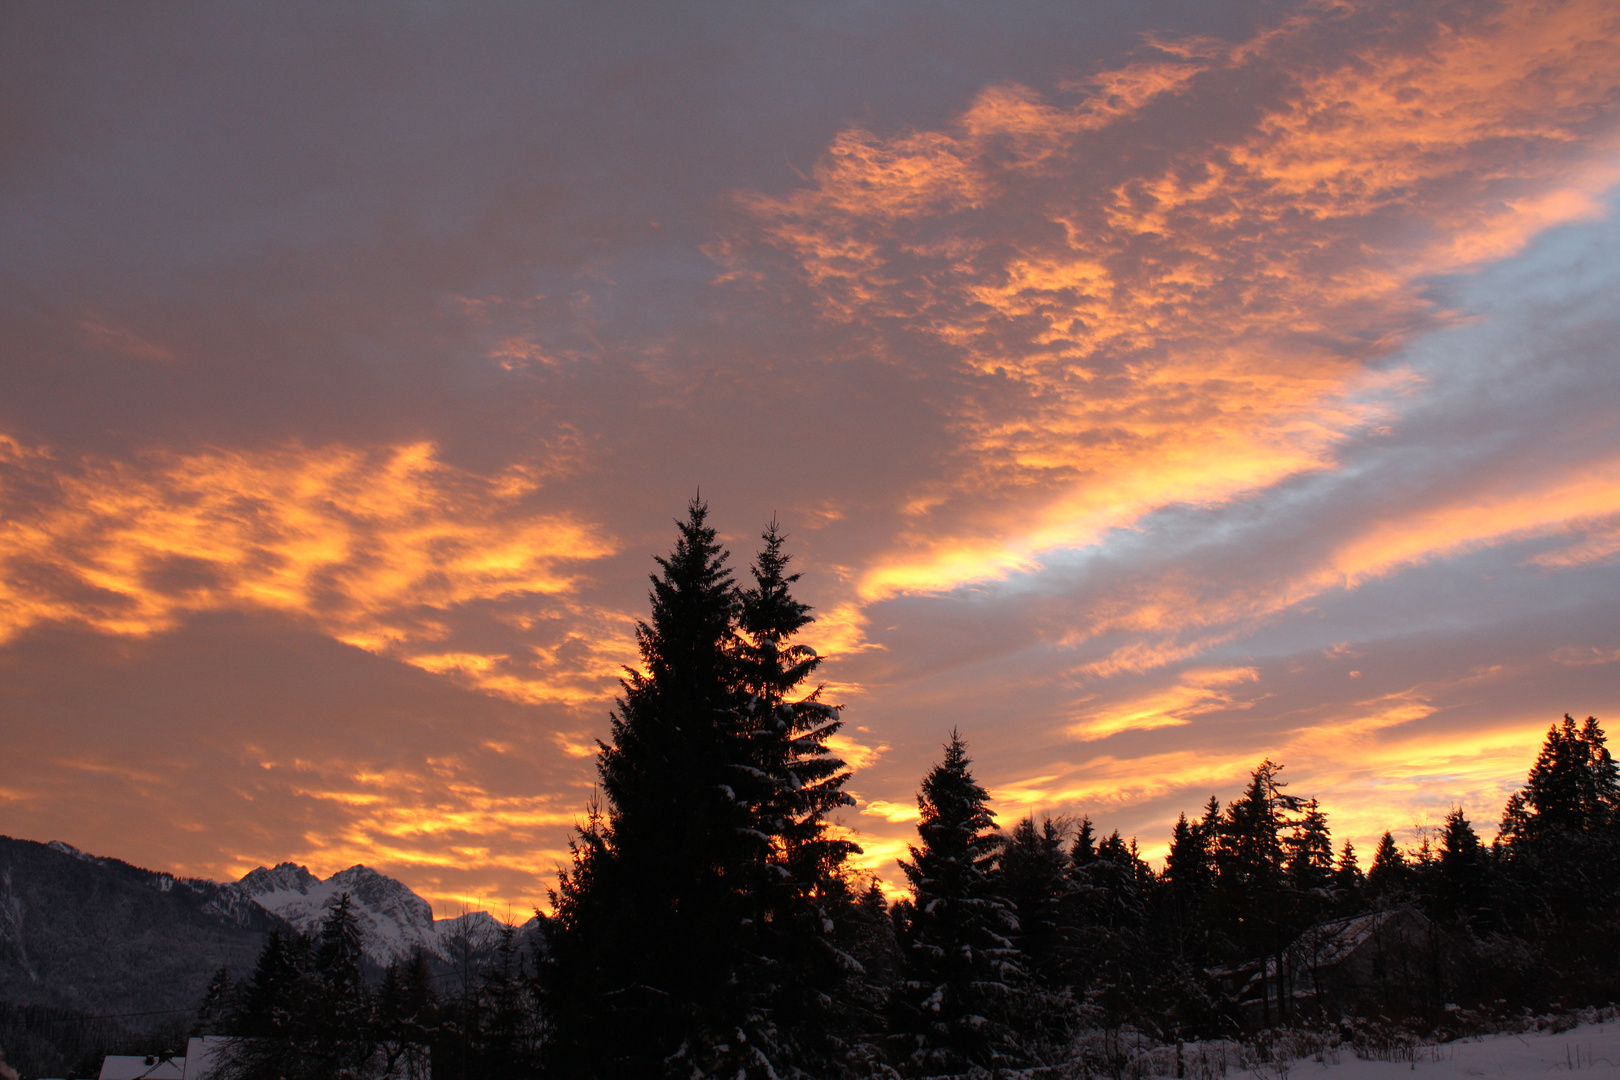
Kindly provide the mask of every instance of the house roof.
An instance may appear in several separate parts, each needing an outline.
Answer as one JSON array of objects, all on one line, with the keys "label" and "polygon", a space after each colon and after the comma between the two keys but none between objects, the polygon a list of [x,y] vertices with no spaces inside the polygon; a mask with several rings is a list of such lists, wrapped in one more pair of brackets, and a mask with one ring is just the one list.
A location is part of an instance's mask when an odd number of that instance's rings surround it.
[{"label": "house roof", "polygon": [[104,1058],[98,1080],[183,1080],[186,1059],[182,1056],[169,1059],[152,1056],[126,1055],[110,1055]]}]

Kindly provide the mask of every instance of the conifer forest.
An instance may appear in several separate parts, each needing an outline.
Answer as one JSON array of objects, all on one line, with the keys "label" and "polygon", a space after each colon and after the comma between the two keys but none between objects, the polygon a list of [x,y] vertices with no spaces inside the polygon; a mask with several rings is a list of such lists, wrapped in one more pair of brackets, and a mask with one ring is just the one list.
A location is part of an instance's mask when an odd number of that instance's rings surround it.
[{"label": "conifer forest", "polygon": [[219,973],[192,1033],[233,1037],[216,1070],[226,1080],[352,1076],[588,1080],[1140,1075],[1144,1052],[1175,1055],[1175,1075],[1199,1075],[1180,1055],[1214,1039],[1261,1045],[1287,1031],[1346,1041],[1486,1029],[1494,1016],[1607,1004],[1620,995],[1620,775],[1597,719],[1554,722],[1522,787],[1487,824],[1492,808],[1453,808],[1441,827],[1405,845],[1388,831],[1372,853],[1335,841],[1329,808],[1289,785],[1282,762],[1259,761],[1239,799],[1191,808],[1176,821],[1162,870],[1142,859],[1137,841],[1086,817],[1000,821],[972,766],[973,732],[942,731],[938,762],[918,781],[918,833],[903,864],[910,895],[890,896],[853,868],[858,849],[835,824],[852,772],[829,747],[842,712],[817,689],[822,658],[798,640],[813,615],[799,599],[785,535],[772,522],[745,574],[733,567],[696,500],[652,578],[651,613],[637,628],[641,667],[627,675],[597,760],[599,799],[587,808],[536,935],[507,927],[493,950],[457,974],[435,970],[422,955],[368,974],[347,897],[331,907],[318,938],[273,933],[251,972]]}]

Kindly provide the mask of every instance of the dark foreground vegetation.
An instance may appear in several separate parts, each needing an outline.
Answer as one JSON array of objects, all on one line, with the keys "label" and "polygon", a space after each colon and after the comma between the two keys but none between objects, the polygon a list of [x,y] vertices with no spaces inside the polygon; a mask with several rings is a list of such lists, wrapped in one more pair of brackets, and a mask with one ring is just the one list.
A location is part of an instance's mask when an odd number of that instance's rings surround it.
[{"label": "dark foreground vegetation", "polygon": [[1373,1039],[1396,1030],[1454,1031],[1528,1009],[1606,1004],[1620,989],[1620,778],[1596,720],[1554,725],[1522,791],[1508,801],[1496,839],[1487,846],[1459,807],[1409,851],[1386,833],[1364,874],[1350,845],[1334,846],[1323,808],[1287,792],[1279,765],[1262,761],[1241,798],[1178,820],[1162,873],[1144,863],[1134,840],[1098,835],[1091,823],[1026,819],[1002,832],[956,733],[919,788],[919,839],[905,868],[914,897],[892,905],[847,865],[856,848],[829,823],[850,773],[827,745],[840,726],[838,709],[806,691],[821,660],[793,639],[809,621],[774,524],[744,586],[735,584],[697,502],[653,582],[651,620],[638,628],[643,671],[629,676],[599,759],[602,801],[589,809],[540,935],[527,947],[509,929],[478,968],[448,978],[419,957],[368,983],[348,903],[334,906],[317,941],[274,933],[247,979],[215,978],[197,1021],[197,1033],[234,1036],[219,1071],[232,1080],[342,1076],[623,1078],[906,1077],[962,1075],[1123,1075],[1154,1044],[1183,1076],[1182,1042],[1228,1038],[1275,1043],[1281,1031]]}]

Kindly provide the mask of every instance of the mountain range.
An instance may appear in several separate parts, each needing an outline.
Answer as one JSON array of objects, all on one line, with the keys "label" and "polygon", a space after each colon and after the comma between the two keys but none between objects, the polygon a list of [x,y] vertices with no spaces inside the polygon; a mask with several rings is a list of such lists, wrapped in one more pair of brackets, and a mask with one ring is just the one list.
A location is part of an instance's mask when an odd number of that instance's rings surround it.
[{"label": "mountain range", "polygon": [[[216,882],[143,869],[116,859],[92,855],[57,840],[48,844],[0,836],[0,1002],[65,1008],[89,1016],[179,1016],[195,1009],[212,974],[223,966],[237,979],[248,975],[271,929],[316,934],[329,905],[346,892],[359,918],[366,955],[379,969],[420,947],[440,970],[483,958],[499,936],[500,923],[483,911],[435,920],[431,905],[400,882],[359,864],[323,880],[293,862],[255,869],[236,882]],[[519,930],[527,940],[538,930],[538,916]]]}]

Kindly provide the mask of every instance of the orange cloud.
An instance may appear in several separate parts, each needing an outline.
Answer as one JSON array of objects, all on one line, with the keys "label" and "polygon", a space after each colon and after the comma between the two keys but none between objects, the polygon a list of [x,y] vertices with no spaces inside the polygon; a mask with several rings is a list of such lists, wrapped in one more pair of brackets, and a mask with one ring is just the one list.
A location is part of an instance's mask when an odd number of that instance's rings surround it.
[{"label": "orange cloud", "polygon": [[914,803],[901,804],[879,799],[866,801],[860,810],[860,814],[878,817],[890,823],[900,823],[919,820],[920,812]]},{"label": "orange cloud", "polygon": [[1236,583],[1195,579],[1185,573],[1167,573],[1154,580],[1121,587],[1096,602],[1091,618],[1067,631],[1069,644],[1124,630],[1131,638],[1104,657],[1081,666],[1080,673],[1102,678],[1126,672],[1140,673],[1195,657],[1213,646],[1232,641],[1263,620],[1309,603],[1329,591],[1352,588],[1405,568],[1498,545],[1550,537],[1571,539],[1557,547],[1528,556],[1527,563],[1555,570],[1609,561],[1620,548],[1620,533],[1613,524],[1620,512],[1620,464],[1611,459],[1570,467],[1532,468],[1515,478],[1495,473],[1476,491],[1450,492],[1435,504],[1398,509],[1385,518],[1359,523],[1330,552],[1303,572],[1273,579]]},{"label": "orange cloud", "polygon": [[[306,846],[285,856],[325,876],[358,862],[377,863],[411,879],[414,888],[442,914],[475,899],[478,907],[503,904],[523,912],[542,902],[543,891],[558,865],[567,861],[563,832],[580,817],[577,791],[562,790],[532,797],[490,793],[476,778],[477,771],[454,759],[431,759],[426,768],[371,771],[333,762],[269,764],[291,773],[290,794],[325,805],[303,837]],[[260,863],[249,857],[221,869],[229,876],[239,876]],[[476,897],[469,897],[465,883],[468,871],[487,880]],[[443,878],[451,871],[464,884],[450,888]],[[528,881],[529,890],[512,895],[513,884]]]},{"label": "orange cloud", "polygon": [[80,321],[80,328],[86,340],[96,346],[129,358],[167,364],[176,361],[176,356],[171,350],[147,340],[129,329],[110,325],[98,316],[90,315]]},{"label": "orange cloud", "polygon": [[[1504,539],[1583,531],[1586,526],[1606,524],[1620,512],[1620,459],[1590,463],[1573,471],[1562,469],[1532,475],[1522,489],[1495,488],[1372,525],[1336,551],[1324,572],[1351,585],[1365,577],[1385,574],[1401,566],[1493,544]],[[1534,561],[1543,566],[1569,566],[1605,558],[1618,547],[1612,531],[1600,531],[1576,545],[1535,557]]]},{"label": "orange cloud", "polygon": [[831,736],[827,741],[827,745],[832,752],[844,761],[849,768],[856,771],[862,770],[876,763],[890,748],[887,744],[868,745],[861,743],[847,733],[847,727],[844,732]]},{"label": "orange cloud", "polygon": [[[48,450],[0,440],[0,493],[12,507],[0,536],[0,642],[44,621],[78,622],[105,633],[141,636],[169,629],[190,613],[247,608],[304,616],[339,640],[434,671],[458,675],[495,693],[525,701],[600,698],[628,647],[628,620],[574,601],[580,565],[613,553],[613,541],[568,514],[534,512],[527,499],[545,481],[544,465],[520,465],[490,478],[448,466],[427,443],[368,450],[339,445],[311,448],[294,444],[259,452],[209,450],[189,454],[153,453],[135,462],[104,459],[56,460]],[[505,615],[529,629],[571,608],[564,640],[520,659],[444,647],[456,612],[501,602],[522,609]]]},{"label": "orange cloud", "polygon": [[[784,253],[826,317],[861,330],[875,354],[899,365],[927,363],[953,380],[960,447],[939,476],[901,498],[909,528],[858,579],[863,604],[903,593],[934,592],[1031,568],[1045,551],[1086,546],[1168,504],[1217,505],[1307,471],[1331,468],[1344,441],[1384,420],[1413,382],[1404,372],[1374,376],[1362,364],[1444,318],[1413,287],[1422,276],[1512,254],[1543,229],[1601,212],[1600,195],[1620,179],[1613,73],[1620,68],[1620,16],[1601,0],[1514,6],[1456,27],[1402,6],[1319,6],[1241,46],[1161,40],[1154,56],[1044,95],[1021,85],[985,89],[950,129],[883,136],[852,129],[836,138],[805,188],[780,197],[746,196],[741,201],[765,247],[735,237],[722,253],[737,270]],[[1295,75],[1281,92],[1261,88],[1253,122],[1206,124],[1209,95],[1269,84],[1279,66]],[[1124,153],[1147,124],[1209,128],[1160,154]]]},{"label": "orange cloud", "polygon": [[915,836],[882,836],[844,825],[835,825],[831,831],[837,836],[851,840],[861,847],[862,853],[852,857],[850,863],[858,873],[877,878],[884,891],[891,897],[910,894],[909,885],[898,865],[899,860],[909,858],[908,845],[915,842]]},{"label": "orange cloud", "polygon": [[1331,551],[1303,572],[1273,579],[1236,583],[1195,579],[1185,572],[1169,572],[1151,581],[1122,586],[1096,602],[1091,618],[1067,631],[1069,645],[1113,631],[1125,631],[1132,638],[1101,659],[1082,665],[1080,673],[1104,678],[1125,672],[1140,673],[1195,657],[1215,645],[1232,641],[1260,621],[1308,603],[1332,590],[1352,588],[1408,567],[1493,546],[1550,537],[1571,539],[1557,547],[1528,556],[1527,563],[1555,570],[1609,561],[1620,548],[1620,534],[1614,523],[1620,514],[1620,464],[1610,458],[1572,467],[1559,464],[1514,475],[1492,474],[1474,491],[1449,492],[1436,503],[1398,509],[1385,518],[1357,523]]},{"label": "orange cloud", "polygon": [[1234,697],[1233,688],[1259,681],[1259,674],[1252,666],[1226,668],[1196,668],[1183,672],[1174,685],[1138,698],[1085,712],[1069,729],[1069,733],[1083,740],[1096,740],[1128,730],[1150,730],[1162,727],[1186,725],[1194,716],[1214,711],[1252,707],[1253,702],[1241,702]]}]

